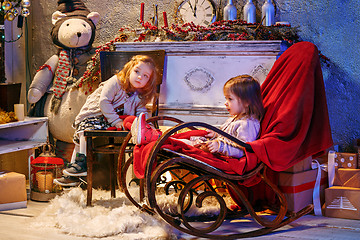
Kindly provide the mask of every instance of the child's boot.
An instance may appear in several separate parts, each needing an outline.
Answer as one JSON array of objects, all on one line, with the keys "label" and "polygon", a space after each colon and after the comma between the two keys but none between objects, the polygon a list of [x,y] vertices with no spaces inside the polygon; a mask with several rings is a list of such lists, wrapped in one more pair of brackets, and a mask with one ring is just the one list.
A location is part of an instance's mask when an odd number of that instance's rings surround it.
[{"label": "child's boot", "polygon": [[143,145],[153,141],[156,141],[161,135],[161,134],[160,130],[155,129],[150,125],[147,123],[145,117],[146,117],[144,113],[141,113],[138,118],[135,119],[131,127],[132,141],[137,145]]},{"label": "child's boot", "polygon": [[74,163],[70,163],[67,168],[63,170],[63,174],[66,176],[75,176],[73,177],[87,176],[87,166],[86,157],[85,155],[81,153],[77,153],[76,156],[75,161]]},{"label": "child's boot", "polygon": [[80,181],[78,177],[66,176],[62,176],[64,177],[54,179],[53,182],[55,184],[60,185],[64,187],[74,187],[80,185],[81,182]]}]

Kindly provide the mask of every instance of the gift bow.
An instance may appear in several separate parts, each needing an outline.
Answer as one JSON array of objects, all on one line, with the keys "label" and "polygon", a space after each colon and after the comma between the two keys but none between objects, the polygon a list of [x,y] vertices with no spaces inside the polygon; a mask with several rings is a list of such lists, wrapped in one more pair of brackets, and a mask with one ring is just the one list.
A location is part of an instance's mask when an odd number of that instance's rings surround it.
[{"label": "gift bow", "polygon": [[329,151],[328,156],[328,163],[321,164],[316,160],[314,159],[312,163],[312,169],[318,169],[317,176],[315,183],[313,194],[313,198],[314,210],[315,215],[322,215],[321,205],[320,198],[320,186],[321,176],[322,170],[326,172],[328,172],[328,177],[329,187],[333,186],[335,171],[335,151]]}]

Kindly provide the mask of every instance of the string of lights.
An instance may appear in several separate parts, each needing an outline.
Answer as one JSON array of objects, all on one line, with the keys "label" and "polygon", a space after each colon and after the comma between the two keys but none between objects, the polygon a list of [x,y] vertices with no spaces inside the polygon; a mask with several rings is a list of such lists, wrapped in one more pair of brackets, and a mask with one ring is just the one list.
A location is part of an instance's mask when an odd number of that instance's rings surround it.
[{"label": "string of lights", "polygon": [[[0,83],[6,83],[5,64],[5,43],[12,43],[18,41],[22,37],[24,31],[25,38],[27,38],[27,18],[30,14],[29,8],[31,4],[30,0],[0,0]],[[17,28],[21,31],[16,38],[10,37],[5,37],[5,26],[6,21],[13,22],[11,21],[17,20]],[[22,27],[25,22],[25,28]],[[7,35],[13,35],[11,34],[6,34]]]},{"label": "string of lights", "polygon": [[18,41],[23,35],[23,31],[21,29],[21,34],[18,34],[16,39],[6,40],[4,35],[0,36],[4,39],[5,42],[10,43]]}]

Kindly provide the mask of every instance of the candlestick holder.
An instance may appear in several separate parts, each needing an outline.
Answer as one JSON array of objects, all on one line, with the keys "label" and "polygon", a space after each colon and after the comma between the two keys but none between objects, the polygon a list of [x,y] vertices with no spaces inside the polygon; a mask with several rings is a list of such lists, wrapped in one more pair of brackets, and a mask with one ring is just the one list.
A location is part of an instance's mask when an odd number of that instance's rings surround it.
[{"label": "candlestick holder", "polygon": [[152,18],[152,25],[158,27],[158,6],[156,3],[154,6],[154,16]]}]

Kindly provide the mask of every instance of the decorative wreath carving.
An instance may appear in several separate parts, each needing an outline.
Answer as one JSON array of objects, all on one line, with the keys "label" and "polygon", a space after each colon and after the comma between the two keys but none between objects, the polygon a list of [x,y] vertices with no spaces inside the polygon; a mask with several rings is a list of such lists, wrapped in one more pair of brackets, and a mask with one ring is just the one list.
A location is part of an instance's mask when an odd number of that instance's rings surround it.
[{"label": "decorative wreath carving", "polygon": [[215,80],[215,79],[209,71],[204,68],[200,67],[197,67],[192,69],[185,74],[184,80],[191,90],[196,91],[202,92],[206,92],[210,90],[212,84]]}]

